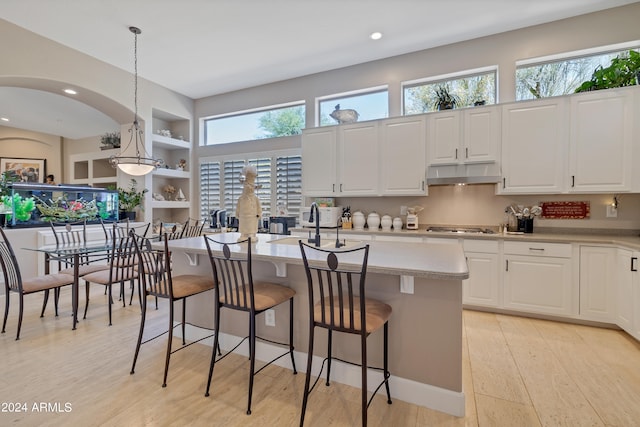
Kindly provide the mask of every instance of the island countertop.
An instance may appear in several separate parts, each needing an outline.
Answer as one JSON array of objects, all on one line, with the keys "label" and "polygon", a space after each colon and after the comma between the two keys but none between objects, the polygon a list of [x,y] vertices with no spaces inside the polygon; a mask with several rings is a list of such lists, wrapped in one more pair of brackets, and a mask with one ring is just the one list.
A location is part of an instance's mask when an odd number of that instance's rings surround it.
[{"label": "island countertop", "polygon": [[[433,243],[390,242],[366,241],[361,244],[369,244],[370,248],[368,264],[368,271],[374,273],[400,275],[419,277],[430,279],[463,280],[468,278],[469,274],[463,249],[461,245],[449,245]],[[300,250],[295,237],[266,234],[258,234],[258,240],[252,248],[252,256],[255,260],[272,261],[301,264],[302,260]],[[199,254],[207,251],[203,237],[194,237],[170,241],[170,247],[174,249]],[[241,234],[232,232],[212,235],[215,240],[228,243],[236,242]],[[353,236],[349,239],[350,244],[357,243],[357,237]],[[277,240],[283,240],[286,244],[278,244]]]}]

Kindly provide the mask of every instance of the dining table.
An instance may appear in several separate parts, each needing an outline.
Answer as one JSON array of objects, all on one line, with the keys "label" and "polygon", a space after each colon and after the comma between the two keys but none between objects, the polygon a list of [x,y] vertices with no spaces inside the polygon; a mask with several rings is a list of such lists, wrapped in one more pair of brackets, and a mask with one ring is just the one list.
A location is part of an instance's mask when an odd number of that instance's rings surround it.
[{"label": "dining table", "polygon": [[104,254],[106,259],[109,253],[113,248],[113,240],[97,240],[80,243],[60,244],[49,244],[37,247],[24,247],[21,249],[40,252],[45,254],[45,274],[49,274],[51,261],[61,260],[66,263],[73,265],[73,274],[74,280],[72,286],[72,307],[73,325],[72,329],[75,330],[78,322],[77,316],[78,308],[79,278],[79,269],[80,265],[87,263],[87,257],[95,257]]}]

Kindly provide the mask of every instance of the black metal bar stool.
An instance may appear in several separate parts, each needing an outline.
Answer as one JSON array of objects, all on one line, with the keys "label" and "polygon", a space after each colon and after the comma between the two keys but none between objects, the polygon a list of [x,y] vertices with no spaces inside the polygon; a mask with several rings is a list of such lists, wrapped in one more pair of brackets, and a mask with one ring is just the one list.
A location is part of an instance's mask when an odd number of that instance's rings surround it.
[{"label": "black metal bar stool", "polygon": [[[344,250],[326,250],[310,246],[301,241],[299,242],[308,283],[309,303],[309,344],[306,376],[300,423],[302,427],[304,420],[309,395],[320,378],[325,360],[327,364],[326,386],[329,385],[332,358],[344,362],[361,366],[362,418],[362,426],[367,426],[367,409],[373,398],[382,385],[386,385],[387,403],[392,404],[389,385],[388,354],[388,323],[392,310],[390,306],[380,301],[366,298],[365,290],[369,245],[357,248]],[[367,400],[367,363],[367,336],[383,327],[384,338],[383,351],[383,368],[371,368],[383,371],[383,379],[373,393],[371,399]],[[332,336],[334,331],[358,335],[360,339],[361,351],[361,359],[359,364],[342,360],[332,356]],[[314,383],[310,387],[313,356],[315,326],[328,330],[327,355],[320,372]]]}]

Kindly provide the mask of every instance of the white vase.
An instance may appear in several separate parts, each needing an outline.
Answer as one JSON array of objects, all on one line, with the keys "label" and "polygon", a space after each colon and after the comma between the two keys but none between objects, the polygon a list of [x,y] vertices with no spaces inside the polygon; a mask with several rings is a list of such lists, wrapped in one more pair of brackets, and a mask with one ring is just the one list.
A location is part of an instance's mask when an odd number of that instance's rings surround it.
[{"label": "white vase", "polygon": [[373,212],[368,215],[367,220],[367,224],[370,231],[378,231],[380,224],[380,218],[379,214]]},{"label": "white vase", "polygon": [[381,226],[383,231],[390,231],[392,226],[393,221],[391,216],[387,215],[384,215],[381,219],[380,224]]},{"label": "white vase", "polygon": [[403,222],[401,218],[399,217],[397,217],[393,219],[393,227],[394,231],[399,231],[401,230],[403,226]]},{"label": "white vase", "polygon": [[353,229],[356,230],[363,230],[366,220],[365,222],[365,217],[363,213],[358,211],[358,212],[353,213],[352,218]]}]

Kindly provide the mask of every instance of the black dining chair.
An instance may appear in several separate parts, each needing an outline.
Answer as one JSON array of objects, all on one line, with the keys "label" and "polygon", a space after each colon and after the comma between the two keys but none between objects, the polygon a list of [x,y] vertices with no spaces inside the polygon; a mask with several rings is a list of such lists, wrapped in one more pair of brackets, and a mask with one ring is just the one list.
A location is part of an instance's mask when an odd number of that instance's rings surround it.
[{"label": "black dining chair", "polygon": [[[369,250],[369,245],[352,249],[338,250],[327,250],[308,245],[300,240],[299,244],[307,278],[309,298],[309,343],[306,375],[300,422],[303,427],[309,396],[321,376],[325,361],[327,365],[326,385],[330,386],[331,363],[333,359],[361,366],[361,408],[362,426],[367,426],[367,409],[379,389],[385,384],[388,404],[392,403],[389,385],[388,352],[388,323],[392,310],[390,306],[382,302],[366,297],[366,278]],[[332,340],[334,331],[359,336],[361,352],[360,361],[356,363],[342,360],[332,356]],[[327,356],[322,365],[321,371],[311,386],[311,377],[314,343],[314,332],[316,327],[327,329]],[[384,335],[383,352],[383,368],[372,368],[367,366],[367,337],[382,327]],[[375,369],[383,372],[383,380],[372,394],[371,398],[367,401],[367,369]]]},{"label": "black dining chair", "polygon": [[5,289],[5,309],[2,330],[4,334],[9,313],[11,294],[17,294],[19,299],[19,306],[18,323],[16,336],[16,340],[19,340],[23,317],[24,307],[24,296],[30,294],[42,291],[46,291],[59,288],[63,286],[72,285],[74,282],[74,275],[57,273],[55,274],[48,274],[27,279],[23,279],[15,253],[3,229],[0,226],[0,264],[3,274]]},{"label": "black dining chair", "polygon": [[[140,273],[141,288],[143,289],[142,308],[142,317],[132,366],[130,374],[134,374],[141,345],[168,333],[168,338],[165,359],[165,366],[162,387],[166,387],[171,354],[210,337],[210,335],[186,344],[186,302],[188,298],[205,292],[214,289],[214,281],[210,276],[192,275],[191,274],[173,276],[171,266],[171,254],[168,244],[169,240],[165,234],[163,238],[164,250],[155,250],[145,245],[135,245],[135,250],[138,260],[138,269]],[[168,330],[144,341],[143,338],[146,318],[147,296],[167,299],[169,303],[169,309]],[[182,346],[172,351],[173,329],[179,325],[174,325],[174,302],[182,302],[182,316],[180,325],[182,329]],[[131,235],[135,235],[132,230]]]},{"label": "black dining chair", "polygon": [[[291,359],[293,373],[297,374],[294,357],[293,335],[294,313],[294,307],[293,300],[295,293],[293,289],[279,284],[260,281],[254,281],[252,271],[251,238],[235,243],[228,243],[217,241],[205,235],[204,237],[212,267],[213,278],[215,283],[214,327],[216,331],[205,395],[208,397],[215,365],[240,346],[245,340],[249,339],[249,359],[250,363],[247,414],[251,414],[252,397],[254,377],[265,368],[277,360],[288,355]],[[270,344],[276,344],[287,347],[287,351],[268,362],[256,371],[255,366],[256,339],[263,339],[256,335],[256,316],[287,301],[289,302],[289,343],[281,343],[269,340]],[[219,347],[220,313],[223,308],[245,312],[249,314],[249,335],[245,337],[233,348],[221,356],[216,357],[216,351]]]}]

